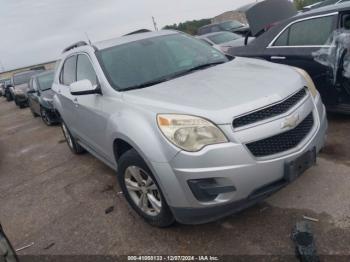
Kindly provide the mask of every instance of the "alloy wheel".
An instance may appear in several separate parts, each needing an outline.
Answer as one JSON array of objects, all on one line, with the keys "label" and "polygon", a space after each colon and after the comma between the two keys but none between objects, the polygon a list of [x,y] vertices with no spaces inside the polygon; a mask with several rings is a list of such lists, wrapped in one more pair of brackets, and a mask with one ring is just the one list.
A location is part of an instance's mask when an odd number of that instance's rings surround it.
[{"label": "alloy wheel", "polygon": [[161,197],[160,192],[157,186],[149,174],[144,170],[136,166],[130,166],[125,170],[125,174],[124,179],[126,188],[130,196],[133,201],[138,207],[141,210],[145,213],[150,216],[156,216],[161,213],[162,205]]},{"label": "alloy wheel", "polygon": [[47,113],[45,109],[41,108],[40,113],[41,111],[41,116],[43,120],[45,123],[45,124],[50,125],[51,123],[51,122]]}]

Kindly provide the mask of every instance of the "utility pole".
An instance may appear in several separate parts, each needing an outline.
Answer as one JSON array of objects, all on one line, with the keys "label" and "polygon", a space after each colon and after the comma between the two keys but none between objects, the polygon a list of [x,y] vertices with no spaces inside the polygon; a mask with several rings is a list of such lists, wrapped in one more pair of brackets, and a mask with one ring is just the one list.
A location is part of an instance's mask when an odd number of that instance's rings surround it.
[{"label": "utility pole", "polygon": [[158,27],[155,19],[152,15],[152,19],[155,31],[158,31]]}]

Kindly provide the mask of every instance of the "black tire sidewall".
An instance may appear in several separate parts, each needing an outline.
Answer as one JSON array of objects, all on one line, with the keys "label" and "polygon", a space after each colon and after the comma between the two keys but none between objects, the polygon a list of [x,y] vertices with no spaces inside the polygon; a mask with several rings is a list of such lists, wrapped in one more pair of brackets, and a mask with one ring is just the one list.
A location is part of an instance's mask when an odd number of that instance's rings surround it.
[{"label": "black tire sidewall", "polygon": [[[75,139],[72,135],[67,125],[62,121],[61,126],[61,127],[63,134],[67,141],[66,141],[68,146],[73,153],[79,155],[77,154],[81,154],[85,152],[84,148],[83,148],[77,143]],[[72,141],[73,147],[73,149],[69,144],[67,137],[66,139],[65,133],[63,129],[63,125],[65,125],[66,128]]]},{"label": "black tire sidewall", "polygon": [[[42,119],[42,120],[47,126],[51,126],[52,125],[51,120],[50,122],[48,115],[47,117],[47,112],[45,108],[41,107],[40,108],[40,115]],[[46,117],[48,120],[48,121],[44,119],[43,114],[44,111],[46,115]]]},{"label": "black tire sidewall", "polygon": [[[122,155],[118,162],[118,180],[121,188],[126,199],[131,206],[134,210],[139,215],[147,222],[153,226],[162,227],[167,227],[173,224],[175,220],[169,207],[166,201],[159,185],[153,174],[145,162],[139,154],[133,148]],[[139,167],[147,172],[151,177],[157,186],[161,196],[162,206],[160,214],[156,216],[152,216],[148,215],[141,210],[134,202],[129,194],[125,184],[124,178],[126,169],[131,166],[135,166]]]}]

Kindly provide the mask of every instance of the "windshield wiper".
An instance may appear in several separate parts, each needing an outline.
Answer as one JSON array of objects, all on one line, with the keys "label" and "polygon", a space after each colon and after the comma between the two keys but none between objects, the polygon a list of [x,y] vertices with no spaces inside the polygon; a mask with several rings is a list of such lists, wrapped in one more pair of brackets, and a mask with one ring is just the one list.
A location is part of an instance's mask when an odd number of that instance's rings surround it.
[{"label": "windshield wiper", "polygon": [[178,77],[191,73],[191,72],[207,68],[213,66],[225,63],[227,61],[221,61],[219,62],[215,62],[203,64],[199,65],[184,71],[182,71],[179,73],[174,74],[170,76],[165,77],[160,79],[154,80],[137,85],[125,88],[124,88],[120,91],[127,91],[145,88],[148,87],[165,82]]},{"label": "windshield wiper", "polygon": [[148,87],[165,82],[171,79],[172,78],[163,78],[161,79],[160,79],[152,81],[147,82],[137,85],[125,88],[124,88],[120,91],[128,91],[132,90],[145,88]]}]

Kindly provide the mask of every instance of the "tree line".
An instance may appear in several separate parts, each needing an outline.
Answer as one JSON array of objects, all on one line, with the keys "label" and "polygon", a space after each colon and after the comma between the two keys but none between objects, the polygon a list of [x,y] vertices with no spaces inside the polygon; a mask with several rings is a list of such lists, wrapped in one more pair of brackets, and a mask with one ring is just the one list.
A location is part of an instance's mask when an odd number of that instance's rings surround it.
[{"label": "tree line", "polygon": [[[211,23],[211,19],[202,19],[200,20],[194,20],[190,21],[182,22],[178,24],[168,25],[163,28],[164,29],[169,29],[181,31],[192,35],[196,35],[197,33],[198,28],[207,25]],[[320,2],[320,0],[295,0],[293,1],[297,9],[299,10],[303,9],[303,7],[313,4],[317,2]]]}]

